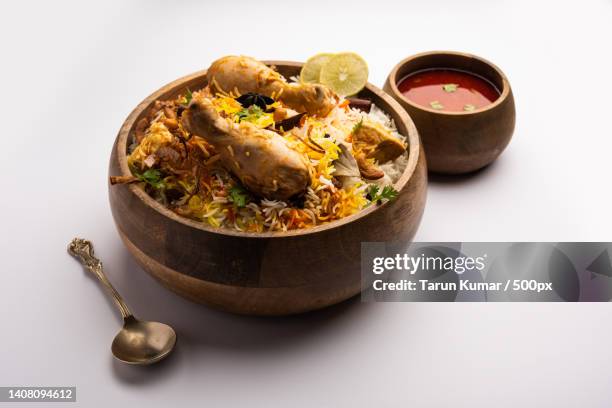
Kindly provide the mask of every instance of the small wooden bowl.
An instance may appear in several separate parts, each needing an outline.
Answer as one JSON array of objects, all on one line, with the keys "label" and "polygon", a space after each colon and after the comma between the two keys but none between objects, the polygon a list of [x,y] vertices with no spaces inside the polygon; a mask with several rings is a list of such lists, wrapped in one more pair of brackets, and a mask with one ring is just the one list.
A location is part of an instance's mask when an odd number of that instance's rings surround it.
[{"label": "small wooden bowl", "polygon": [[[515,109],[512,91],[507,78],[499,68],[485,59],[469,54],[445,51],[436,51],[418,54],[405,59],[395,66],[389,75],[383,89],[400,103],[413,119],[421,137],[427,157],[428,171],[447,174],[459,174],[475,171],[493,162],[507,146],[512,136],[515,125]],[[473,73],[487,79],[496,86],[501,93],[499,98],[490,105],[472,112],[446,112],[419,105],[406,98],[398,89],[398,83],[408,75],[415,72],[434,68],[456,69]]]},{"label": "small wooden bowl", "polygon": [[[360,248],[363,241],[411,240],[420,222],[426,198],[427,173],[424,155],[416,128],[408,115],[393,99],[369,83],[359,96],[370,99],[393,118],[400,133],[407,136],[409,144],[409,164],[394,187],[400,192],[396,199],[380,206],[373,205],[358,213],[340,220],[305,230],[284,232],[250,233],[214,228],[178,215],[156,202],[138,185],[109,185],[110,204],[119,235],[138,263],[166,287],[186,298],[235,313],[255,315],[286,315],[322,308],[345,300],[360,292]],[[141,102],[128,117],[119,131],[111,154],[109,175],[131,175],[127,163],[128,142],[137,122],[156,100],[173,99],[188,88],[194,90],[206,86],[206,71],[200,71],[166,85]],[[294,62],[270,61],[286,78],[298,74],[302,64]]]}]

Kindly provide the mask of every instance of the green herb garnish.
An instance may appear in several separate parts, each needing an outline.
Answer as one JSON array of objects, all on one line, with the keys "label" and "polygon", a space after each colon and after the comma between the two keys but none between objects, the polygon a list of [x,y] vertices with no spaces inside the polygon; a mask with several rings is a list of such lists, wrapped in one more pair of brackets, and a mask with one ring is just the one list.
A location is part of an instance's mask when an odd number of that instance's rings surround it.
[{"label": "green herb garnish", "polygon": [[156,189],[160,189],[165,187],[162,174],[158,169],[149,169],[142,173],[136,174],[136,177],[140,180],[148,184]]},{"label": "green herb garnish", "polygon": [[430,106],[434,109],[438,109],[439,110],[444,109],[444,107],[438,100],[430,102]]},{"label": "green herb garnish", "polygon": [[371,185],[368,190],[367,197],[370,201],[374,201],[374,197],[377,196],[379,189],[380,188],[376,185]]},{"label": "green herb garnish", "polygon": [[395,187],[388,185],[390,186],[385,186],[381,194],[381,198],[391,200],[396,198],[399,192],[398,191],[393,188]]},{"label": "green herb garnish", "polygon": [[245,207],[248,201],[250,201],[250,194],[240,185],[236,185],[231,187],[229,191],[229,201],[234,203],[237,208],[241,208]]},{"label": "green herb garnish", "polygon": [[252,105],[247,108],[243,108],[235,114],[239,122],[246,121],[253,122],[260,118],[265,113],[258,105]]},{"label": "green herb garnish", "polygon": [[385,186],[381,192],[379,186],[375,185],[371,185],[368,191],[367,195],[371,202],[371,203],[375,203],[380,204],[382,200],[386,200],[390,201],[396,198],[398,194],[398,191],[394,189],[394,187],[390,185]]},{"label": "green herb garnish", "polygon": [[470,112],[475,110],[477,108],[474,105],[470,104],[466,104],[465,106],[464,104],[463,110],[466,111]]},{"label": "green herb garnish", "polygon": [[361,120],[353,126],[351,133],[354,134],[360,130],[363,124],[363,118],[361,118]]},{"label": "green herb garnish", "polygon": [[193,95],[189,88],[186,88],[186,93],[184,97],[185,100],[184,105],[188,105],[191,101],[193,99]]},{"label": "green herb garnish", "polygon": [[448,83],[450,84],[444,84],[442,87],[445,92],[450,93],[456,92],[458,87],[458,84]]}]

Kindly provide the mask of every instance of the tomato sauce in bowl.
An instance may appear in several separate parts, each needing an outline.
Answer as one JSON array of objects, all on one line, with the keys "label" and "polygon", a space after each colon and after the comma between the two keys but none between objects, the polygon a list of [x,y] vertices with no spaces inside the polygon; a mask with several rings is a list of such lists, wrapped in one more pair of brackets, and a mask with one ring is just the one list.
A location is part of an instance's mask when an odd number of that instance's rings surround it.
[{"label": "tomato sauce in bowl", "polygon": [[477,75],[460,70],[435,68],[414,72],[399,81],[397,87],[404,97],[421,106],[445,112],[471,112],[491,104],[500,97],[500,92],[491,82]]}]

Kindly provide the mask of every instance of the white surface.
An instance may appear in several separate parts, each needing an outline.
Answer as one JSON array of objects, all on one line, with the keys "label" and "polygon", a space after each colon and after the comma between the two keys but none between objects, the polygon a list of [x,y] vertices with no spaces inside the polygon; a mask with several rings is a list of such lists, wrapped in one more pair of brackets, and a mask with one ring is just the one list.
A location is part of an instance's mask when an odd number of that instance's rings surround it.
[{"label": "white surface", "polygon": [[[427,208],[417,239],[425,241],[552,241],[611,240],[610,181],[612,142],[610,128],[612,1],[452,1],[395,2],[387,1],[266,2],[262,0],[207,3],[195,1],[13,2],[4,4],[0,29],[2,48],[2,197],[0,201],[2,263],[0,385],[77,385],[78,406],[127,406],[130,402],[153,407],[186,406],[318,407],[322,406],[609,407],[612,403],[612,333],[610,304],[360,304],[357,300],[321,313],[287,319],[252,319],[218,313],[169,294],[133,263],[115,233],[106,197],[107,160],[116,131],[131,109],[149,93],[175,78],[206,67],[215,57],[234,52],[262,58],[302,60],[319,51],[357,50],[369,62],[372,82],[380,86],[393,65],[405,56],[429,49],[451,49],[477,53],[497,63],[509,76],[517,102],[517,126],[513,142],[495,165],[473,177],[452,182],[432,181]],[[138,316],[169,322],[180,334],[178,353],[160,366],[143,369],[123,366],[113,361],[108,348],[120,321],[98,285],[64,251],[75,234],[93,240],[111,278]]]}]

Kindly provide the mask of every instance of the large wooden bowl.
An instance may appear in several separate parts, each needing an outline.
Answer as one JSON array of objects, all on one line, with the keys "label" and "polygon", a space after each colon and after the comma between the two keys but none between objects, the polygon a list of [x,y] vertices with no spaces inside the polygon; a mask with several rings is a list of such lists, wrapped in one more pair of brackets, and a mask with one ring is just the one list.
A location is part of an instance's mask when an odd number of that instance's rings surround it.
[{"label": "large wooden bowl", "polygon": [[[400,132],[409,138],[409,164],[396,185],[399,195],[395,200],[380,206],[374,205],[352,216],[307,230],[263,233],[244,233],[216,228],[179,216],[156,202],[138,185],[109,185],[110,204],[119,235],[138,263],[166,287],[186,298],[231,312],[254,315],[284,315],[309,311],[338,303],[360,293],[360,246],[363,241],[409,240],[414,236],[421,219],[426,198],[427,173],[425,159],[417,131],[409,116],[394,100],[377,88],[368,84],[360,96],[369,98],[392,116]],[[166,85],[141,102],[127,118],[120,130],[112,150],[109,175],[130,175],[127,163],[127,146],[135,125],[157,99],[173,99],[188,88],[194,90],[206,85],[206,71],[200,71]],[[286,77],[298,74],[301,64],[293,62],[269,61]]]},{"label": "large wooden bowl", "polygon": [[[515,108],[512,90],[504,73],[494,64],[480,57],[464,53],[448,51],[433,51],[415,55],[405,59],[396,65],[389,75],[383,89],[399,102],[415,122],[426,152],[428,168],[432,172],[446,174],[459,174],[475,171],[491,163],[499,156],[509,143],[515,127]],[[472,112],[446,112],[419,105],[406,98],[398,89],[398,83],[409,74],[431,68],[449,68],[470,72],[485,78],[495,85],[500,92],[499,98],[490,105]]]}]

